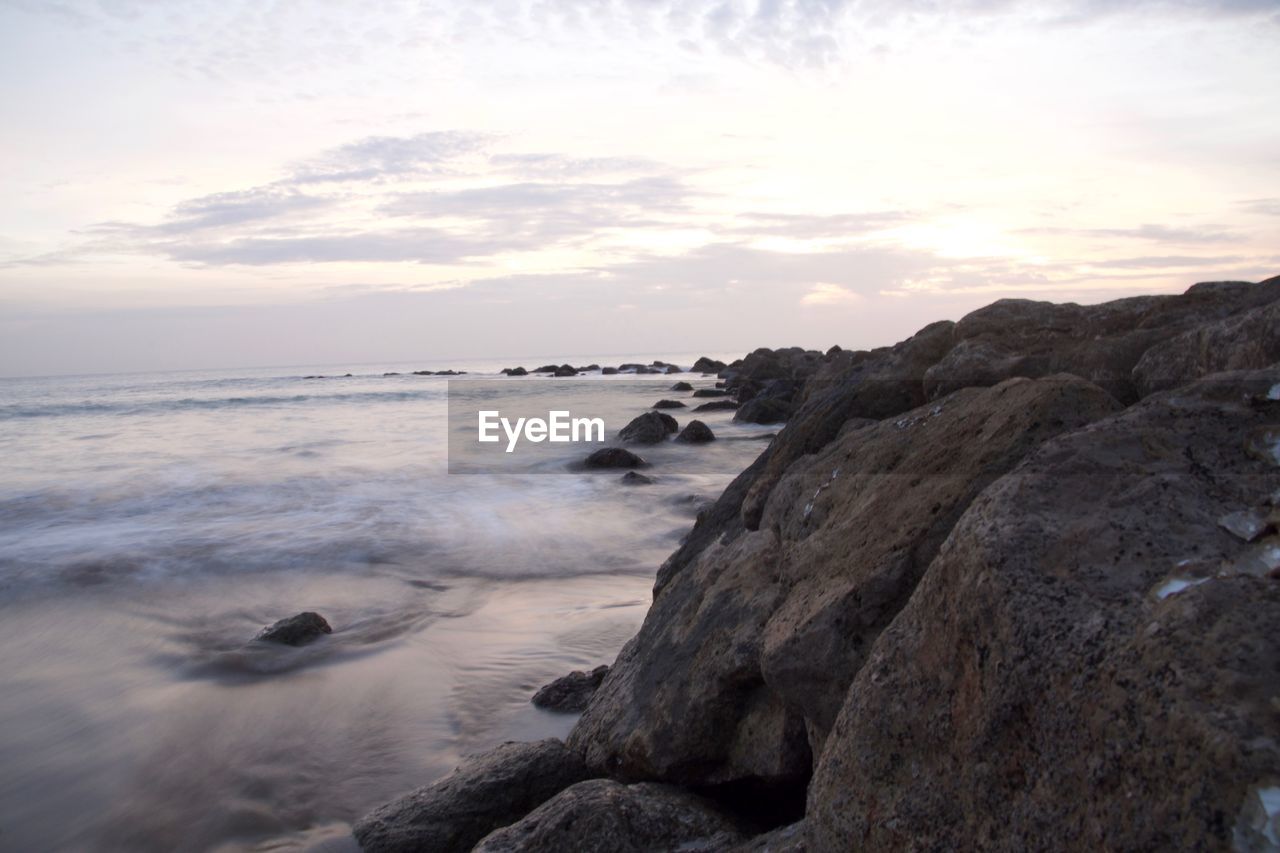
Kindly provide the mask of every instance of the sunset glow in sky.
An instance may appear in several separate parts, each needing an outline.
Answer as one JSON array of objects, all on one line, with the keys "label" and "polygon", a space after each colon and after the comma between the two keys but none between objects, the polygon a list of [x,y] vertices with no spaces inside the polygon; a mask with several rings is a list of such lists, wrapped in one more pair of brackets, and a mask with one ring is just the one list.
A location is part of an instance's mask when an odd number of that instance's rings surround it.
[{"label": "sunset glow in sky", "polygon": [[1147,2],[955,0],[924,3],[649,0],[437,3],[188,2],[0,0],[0,188],[0,373],[23,374],[417,359],[448,367],[448,359],[597,352],[736,351],[763,345],[871,347],[1004,296],[1083,301],[1180,290],[1201,279],[1265,279],[1280,270],[1280,1]]}]

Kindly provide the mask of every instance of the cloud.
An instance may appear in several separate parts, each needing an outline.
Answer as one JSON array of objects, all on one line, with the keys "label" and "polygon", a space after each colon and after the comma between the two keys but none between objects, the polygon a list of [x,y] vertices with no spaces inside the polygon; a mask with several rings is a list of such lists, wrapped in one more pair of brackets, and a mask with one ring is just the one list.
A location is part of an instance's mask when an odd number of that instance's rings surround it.
[{"label": "cloud", "polygon": [[496,139],[494,134],[451,130],[428,132],[406,137],[384,136],[371,136],[331,149],[306,162],[299,164],[285,183],[297,185],[332,182],[366,181],[427,175],[457,174],[460,170],[457,162],[466,156],[480,153]]},{"label": "cloud", "polygon": [[813,306],[826,306],[844,304],[860,301],[862,297],[846,288],[839,285],[828,283],[817,283],[800,300],[800,305]]},{"label": "cloud", "polygon": [[903,224],[912,218],[912,213],[905,211],[872,211],[874,212],[824,215],[748,212],[735,216],[735,224],[726,229],[730,233],[747,234],[759,236],[778,236],[802,239],[845,238],[882,230]]},{"label": "cloud", "polygon": [[1092,238],[1115,238],[1139,240],[1169,244],[1215,244],[1231,242],[1237,240],[1238,236],[1217,226],[1182,227],[1149,223],[1130,228],[1103,228],[1083,229],[1061,228],[1039,228],[1025,229],[1020,233],[1076,236]]},{"label": "cloud", "polygon": [[1241,203],[1241,207],[1250,213],[1267,216],[1280,216],[1280,198],[1262,198],[1258,199],[1247,200]]}]

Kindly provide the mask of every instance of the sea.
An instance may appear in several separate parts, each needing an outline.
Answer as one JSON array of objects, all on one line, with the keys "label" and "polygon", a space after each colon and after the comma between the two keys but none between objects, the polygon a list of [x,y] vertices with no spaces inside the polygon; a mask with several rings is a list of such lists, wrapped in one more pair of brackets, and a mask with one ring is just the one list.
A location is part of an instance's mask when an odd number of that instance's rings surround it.
[{"label": "sea", "polygon": [[[624,486],[619,471],[581,470],[581,447],[548,444],[489,469],[450,473],[448,400],[450,383],[474,379],[504,383],[503,394],[531,411],[561,407],[569,387],[575,409],[615,425],[645,411],[679,379],[710,388],[716,379],[694,374],[507,378],[499,370],[519,363],[530,369],[552,359],[504,359],[0,379],[0,851],[347,851],[351,822],[373,807],[446,774],[466,755],[502,742],[566,736],[575,718],[531,706],[535,689],[562,674],[610,662],[645,617],[656,569],[688,533],[698,512],[762,451],[772,428],[733,423],[730,411],[698,415],[718,436],[712,444],[645,447],[652,485]],[[299,649],[254,642],[255,634],[278,619],[309,610],[323,614],[334,633]],[[578,365],[662,361],[689,366],[698,353],[569,355],[554,360]],[[422,369],[467,371],[466,378],[412,375]]]}]

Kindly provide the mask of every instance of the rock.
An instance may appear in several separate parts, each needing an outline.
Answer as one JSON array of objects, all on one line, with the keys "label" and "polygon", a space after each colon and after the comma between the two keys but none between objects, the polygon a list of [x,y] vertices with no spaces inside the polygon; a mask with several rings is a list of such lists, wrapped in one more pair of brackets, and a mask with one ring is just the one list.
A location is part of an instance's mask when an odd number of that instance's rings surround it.
[{"label": "rock", "polygon": [[468,757],[457,769],[437,783],[414,791],[371,812],[354,823],[353,832],[364,853],[411,853],[426,850],[450,853],[468,851],[492,830],[512,824],[564,789],[593,777],[577,755],[555,738],[533,743],[505,743],[488,752]]},{"label": "rock", "polygon": [[1256,504],[1280,482],[1280,472],[1243,453],[1239,438],[1267,417],[1242,399],[1250,381],[1280,379],[1275,368],[1261,375],[1220,375],[1147,399],[1123,412],[1049,441],[975,500],[931,562],[911,599],[875,642],[846,695],[810,785],[806,823],[812,849],[1027,849],[1051,840],[1059,849],[1225,849],[1241,841],[1236,829],[1249,824],[1251,792],[1280,778],[1280,727],[1275,708],[1276,662],[1280,660],[1280,583],[1245,573],[1213,578],[1157,599],[1147,594],[1177,568],[1190,562],[1226,563],[1251,548],[1218,524],[1234,508]]},{"label": "rock", "polygon": [[618,436],[621,440],[632,443],[645,444],[655,444],[666,440],[667,436],[677,431],[678,425],[674,418],[661,412],[650,411],[639,415],[618,432]]},{"label": "rock", "polygon": [[257,640],[293,646],[300,646],[311,642],[323,635],[332,633],[332,629],[328,622],[317,612],[307,611],[278,621],[261,631],[257,636]]},{"label": "rock", "polygon": [[[538,707],[556,711],[578,713],[585,709],[591,697],[603,680],[609,669],[608,665],[600,665],[590,672],[574,671],[542,687],[532,698],[532,703]],[[642,475],[631,472],[622,479],[633,476],[649,482],[653,482]]]},{"label": "rock", "polygon": [[1099,388],[1072,376],[1037,381],[1014,380],[991,389],[970,389],[897,417],[841,432],[830,446],[796,460],[770,495],[759,529],[708,540],[687,564],[660,577],[651,608],[638,635],[624,650],[568,740],[594,767],[621,779],[652,779],[693,786],[739,785],[784,796],[801,789],[838,713],[845,693],[878,635],[908,601],[925,567],[965,508],[986,487],[1045,439],[1112,413],[1118,404]]},{"label": "rock", "polygon": [[466,371],[457,371],[450,369],[437,371],[432,375],[443,376],[455,376],[466,375]]},{"label": "rock", "polygon": [[627,785],[601,778],[575,784],[538,807],[520,821],[489,834],[475,848],[475,853],[620,853],[645,853],[649,851],[682,851],[712,853],[739,841],[744,837],[736,822],[706,799],[674,787],[650,783]]},{"label": "rock", "polygon": [[587,457],[583,464],[588,468],[626,468],[647,467],[648,463],[637,455],[623,448],[609,447],[596,450]]},{"label": "rock", "polygon": [[697,359],[690,369],[690,372],[705,373],[717,373],[726,367],[725,363],[721,361],[709,358],[704,356]]},{"label": "rock", "polygon": [[685,404],[681,401],[666,399],[662,399],[655,403],[651,408],[655,409],[685,408]]},{"label": "rock", "polygon": [[770,380],[735,412],[734,421],[763,424],[775,424],[787,420],[794,408],[794,401],[801,385],[797,380],[785,379]]},{"label": "rock", "polygon": [[620,482],[627,485],[645,485],[652,484],[656,481],[652,478],[634,471],[629,471],[621,478]]},{"label": "rock", "polygon": [[680,391],[685,392],[693,390],[693,386],[688,382],[684,381],[679,381],[671,386],[671,391]]},{"label": "rock", "polygon": [[592,364],[582,367],[578,368],[579,372],[586,372],[599,370],[601,369],[599,364],[592,363]]},{"label": "rock", "polygon": [[729,411],[736,410],[740,405],[733,400],[721,399],[699,405],[693,408],[692,412]]},{"label": "rock", "polygon": [[753,837],[739,844],[729,847],[725,853],[806,853],[805,834],[805,825],[802,820]]},{"label": "rock", "polygon": [[698,420],[692,420],[685,427],[676,437],[676,441],[688,443],[705,443],[715,440],[715,435],[704,423]]},{"label": "rock", "polygon": [[528,375],[528,371],[522,367],[518,366],[513,368],[504,368],[501,372],[509,376],[524,376]]},{"label": "rock", "polygon": [[551,364],[547,365],[544,365],[535,369],[530,372],[537,373],[554,373],[560,369],[560,365]]},{"label": "rock", "polygon": [[665,373],[669,375],[674,374],[678,374],[684,372],[681,368],[675,365],[668,365],[665,369]]},{"label": "rock", "polygon": [[398,376],[402,374],[398,372],[384,372],[382,375],[385,377]]},{"label": "rock", "polygon": [[577,376],[578,370],[567,363],[556,368],[553,375],[558,378]]},{"label": "rock", "polygon": [[601,368],[601,375],[615,375],[619,373],[619,369],[615,367],[605,367]]},{"label": "rock", "polygon": [[1147,349],[1132,370],[1132,376],[1140,396],[1181,385],[1211,373],[1233,370],[1262,368],[1280,361],[1280,300],[1262,307],[1200,326]]},{"label": "rock", "polygon": [[713,388],[702,388],[694,391],[692,396],[696,398],[710,398],[723,397],[729,394],[728,390]]}]

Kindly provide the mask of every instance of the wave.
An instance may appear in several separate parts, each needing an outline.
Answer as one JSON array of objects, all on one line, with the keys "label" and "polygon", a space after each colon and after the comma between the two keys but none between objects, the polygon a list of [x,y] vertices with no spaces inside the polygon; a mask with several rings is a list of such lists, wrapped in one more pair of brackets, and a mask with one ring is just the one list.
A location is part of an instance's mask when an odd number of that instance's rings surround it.
[{"label": "wave", "polygon": [[211,410],[248,407],[293,406],[318,402],[329,404],[357,403],[361,404],[437,400],[446,394],[442,388],[407,391],[378,391],[331,394],[311,394],[240,396],[215,398],[198,398],[164,399],[133,403],[100,403],[88,401],[39,405],[21,404],[0,405],[0,420],[97,415],[133,415],[178,412],[186,410]]}]

